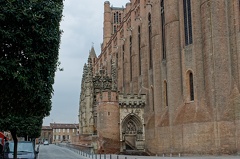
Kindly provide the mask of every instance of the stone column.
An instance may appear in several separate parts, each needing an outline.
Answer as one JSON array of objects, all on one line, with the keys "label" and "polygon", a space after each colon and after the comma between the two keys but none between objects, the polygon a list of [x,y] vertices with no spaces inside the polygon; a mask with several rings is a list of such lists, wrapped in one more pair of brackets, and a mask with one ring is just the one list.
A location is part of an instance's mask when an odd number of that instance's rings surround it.
[{"label": "stone column", "polygon": [[182,100],[182,89],[181,66],[180,45],[180,33],[179,12],[179,1],[173,0],[169,0],[165,1],[165,17],[166,45],[166,49],[167,71],[168,93],[169,122],[170,124],[170,148],[169,146],[170,151],[169,154],[173,148],[173,130],[174,132],[173,126],[174,118],[176,110],[180,105]]},{"label": "stone column", "polygon": [[[221,114],[227,109],[229,99],[228,99],[231,89],[231,64],[229,50],[229,35],[228,24],[227,15],[228,17],[227,8],[227,1],[223,0],[202,0],[201,8],[202,22],[203,41],[204,63],[205,76],[206,96],[208,106],[213,109],[213,123],[214,127],[215,149],[217,154],[220,151],[221,143],[220,135],[225,140],[224,134],[221,135],[221,131],[224,131],[229,128],[228,125],[223,124],[218,121],[224,120],[224,114]],[[221,127],[225,125],[225,128]]]}]

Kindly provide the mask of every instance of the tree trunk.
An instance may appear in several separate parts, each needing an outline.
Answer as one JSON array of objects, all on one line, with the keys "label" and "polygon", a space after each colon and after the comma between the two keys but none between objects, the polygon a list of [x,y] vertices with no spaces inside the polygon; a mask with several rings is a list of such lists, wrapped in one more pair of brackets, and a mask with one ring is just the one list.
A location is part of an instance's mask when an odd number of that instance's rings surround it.
[{"label": "tree trunk", "polygon": [[15,130],[14,130],[10,132],[12,133],[11,134],[14,142],[14,159],[17,159],[17,146],[18,142],[17,135]]}]

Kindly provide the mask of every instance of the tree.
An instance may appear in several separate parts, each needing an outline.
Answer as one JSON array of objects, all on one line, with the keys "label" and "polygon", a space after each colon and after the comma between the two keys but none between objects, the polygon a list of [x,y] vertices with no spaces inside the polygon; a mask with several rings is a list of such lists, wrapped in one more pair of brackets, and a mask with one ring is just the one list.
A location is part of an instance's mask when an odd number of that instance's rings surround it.
[{"label": "tree", "polygon": [[33,137],[38,137],[40,133],[43,118],[49,115],[51,108],[51,99],[53,91],[53,87],[55,72],[57,67],[60,41],[61,36],[60,23],[62,16],[63,4],[63,0],[0,0],[0,90],[0,130],[10,130],[15,142],[17,136],[24,136],[29,135]]}]

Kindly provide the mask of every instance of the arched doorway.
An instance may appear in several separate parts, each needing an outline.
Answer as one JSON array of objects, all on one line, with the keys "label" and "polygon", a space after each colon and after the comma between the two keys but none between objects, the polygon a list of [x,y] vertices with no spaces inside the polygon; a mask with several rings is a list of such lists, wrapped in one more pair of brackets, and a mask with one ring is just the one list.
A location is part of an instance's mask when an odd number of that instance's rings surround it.
[{"label": "arched doorway", "polygon": [[141,120],[136,114],[132,113],[130,114],[128,114],[124,119],[121,126],[122,126],[122,146],[122,150],[125,151],[138,150],[143,149],[144,145],[143,140],[143,124],[141,121]]}]

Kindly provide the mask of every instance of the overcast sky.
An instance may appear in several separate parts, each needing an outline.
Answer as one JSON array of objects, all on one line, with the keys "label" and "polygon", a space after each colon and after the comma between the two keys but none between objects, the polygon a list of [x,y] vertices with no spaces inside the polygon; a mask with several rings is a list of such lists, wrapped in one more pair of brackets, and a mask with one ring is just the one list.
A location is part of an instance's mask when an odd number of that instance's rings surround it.
[{"label": "overcast sky", "polygon": [[[83,67],[87,60],[90,50],[93,44],[97,57],[100,53],[100,45],[103,40],[103,22],[104,4],[105,0],[65,0],[64,2],[63,19],[61,23],[61,29],[64,31],[62,35],[60,48],[59,55],[59,60],[61,63],[60,67],[64,68],[64,71],[56,72],[55,79],[54,90],[54,94],[52,100],[52,109],[49,116],[43,120],[43,125],[48,125],[52,122],[61,123],[78,123],[78,117],[79,103],[81,83]],[[125,7],[125,4],[130,0],[109,0],[110,4],[116,7]]]}]

